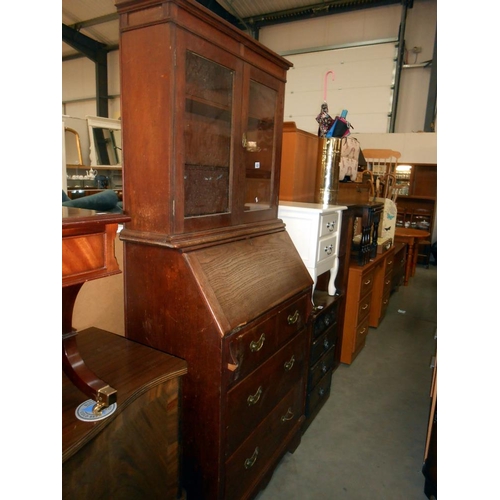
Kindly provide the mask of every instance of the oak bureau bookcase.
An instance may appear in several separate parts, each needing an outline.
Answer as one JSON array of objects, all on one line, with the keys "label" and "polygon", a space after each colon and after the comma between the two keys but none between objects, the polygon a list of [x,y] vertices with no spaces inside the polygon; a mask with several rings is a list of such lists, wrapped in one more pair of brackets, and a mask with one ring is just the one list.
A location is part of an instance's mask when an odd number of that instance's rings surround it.
[{"label": "oak bureau bookcase", "polygon": [[115,0],[120,19],[120,57],[123,143],[124,212],[132,218],[120,234],[124,244],[125,336],[186,360],[189,369],[182,386],[182,484],[189,499],[250,499],[267,483],[280,458],[299,444],[305,409],[305,383],[309,344],[307,323],[311,310],[312,280],[277,213],[286,73],[291,64],[193,0]]}]

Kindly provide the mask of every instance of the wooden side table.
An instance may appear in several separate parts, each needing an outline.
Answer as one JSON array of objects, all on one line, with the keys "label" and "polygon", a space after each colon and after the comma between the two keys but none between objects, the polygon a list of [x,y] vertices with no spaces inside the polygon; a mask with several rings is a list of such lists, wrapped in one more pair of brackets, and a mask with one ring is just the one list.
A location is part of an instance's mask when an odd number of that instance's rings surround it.
[{"label": "wooden side table", "polygon": [[420,240],[431,237],[428,231],[412,228],[396,227],[395,232],[395,241],[398,242],[407,243],[407,254],[404,284],[406,287],[410,277],[413,277],[415,273],[418,257],[418,253],[417,249],[419,241]]},{"label": "wooden side table", "polygon": [[121,272],[116,259],[114,248],[115,237],[119,224],[130,221],[130,217],[120,214],[99,213],[95,211],[68,207],[62,207],[62,359],[63,369],[68,378],[85,394],[96,402],[96,412],[113,404],[117,398],[116,389],[98,377],[88,368],[80,354],[76,338],[78,332],[72,327],[72,319],[75,301],[82,286],[86,281],[97,279],[116,274]]},{"label": "wooden side table", "polygon": [[149,498],[176,499],[182,495],[179,485],[179,416],[181,405],[179,397],[182,377],[188,370],[184,360],[150,348],[115,334],[94,327],[79,332],[78,339],[79,350],[89,369],[110,383],[119,394],[115,411],[104,419],[93,421],[81,421],[74,412],[86,399],[86,395],[79,390],[63,372],[62,381],[62,499],[76,499],[105,498],[112,499]]}]

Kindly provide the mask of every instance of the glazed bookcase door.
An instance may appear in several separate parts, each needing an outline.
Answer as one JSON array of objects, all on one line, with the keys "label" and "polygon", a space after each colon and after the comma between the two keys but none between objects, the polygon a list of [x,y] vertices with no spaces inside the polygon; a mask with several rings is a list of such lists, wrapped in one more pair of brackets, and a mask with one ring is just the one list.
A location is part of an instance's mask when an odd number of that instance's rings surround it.
[{"label": "glazed bookcase door", "polygon": [[235,130],[237,123],[236,103],[241,102],[241,63],[233,56],[194,36],[185,33],[182,37],[185,43],[181,45],[182,55],[178,51],[177,58],[179,62],[178,75],[182,82],[177,88],[185,90],[177,97],[183,108],[179,111],[183,119],[177,122],[182,125],[182,133],[177,134],[177,144],[181,157],[176,163],[178,167],[177,178],[176,211],[176,232],[184,232],[225,226],[231,223],[234,218],[233,209],[233,196],[236,179],[234,166]]},{"label": "glazed bookcase door", "polygon": [[279,174],[276,166],[281,160],[281,141],[277,139],[282,135],[283,94],[282,87],[276,79],[248,65],[245,69],[245,99],[245,103],[241,151],[242,155],[242,178],[240,188],[244,196],[243,205],[243,222],[269,219],[277,216],[277,202],[278,198]]}]

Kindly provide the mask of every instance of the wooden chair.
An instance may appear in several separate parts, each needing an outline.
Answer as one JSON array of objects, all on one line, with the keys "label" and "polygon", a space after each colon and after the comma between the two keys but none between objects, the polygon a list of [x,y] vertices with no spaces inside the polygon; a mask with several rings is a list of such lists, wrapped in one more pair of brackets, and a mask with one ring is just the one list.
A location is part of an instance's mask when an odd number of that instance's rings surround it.
[{"label": "wooden chair", "polygon": [[396,168],[398,161],[401,156],[400,152],[388,149],[362,149],[363,155],[367,163],[368,169],[372,171],[374,175],[395,174]]},{"label": "wooden chair", "polygon": [[[401,156],[400,152],[388,149],[363,149],[362,152],[367,164],[368,171],[371,171],[376,185],[376,196],[379,196],[387,198],[392,198],[392,188],[395,184],[395,174],[398,161]],[[379,185],[381,188],[379,191]]]}]

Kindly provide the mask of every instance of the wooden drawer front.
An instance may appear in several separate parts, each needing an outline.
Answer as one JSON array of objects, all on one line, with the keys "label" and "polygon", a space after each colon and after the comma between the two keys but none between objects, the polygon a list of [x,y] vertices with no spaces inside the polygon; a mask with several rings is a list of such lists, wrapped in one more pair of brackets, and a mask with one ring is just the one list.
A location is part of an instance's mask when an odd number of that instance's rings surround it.
[{"label": "wooden drawer front", "polygon": [[338,301],[333,306],[328,309],[325,313],[323,313],[315,319],[313,327],[313,338],[317,338],[321,334],[328,328],[337,321],[338,315]]},{"label": "wooden drawer front", "polygon": [[389,277],[391,276],[394,265],[394,254],[387,256],[386,258],[385,271],[385,275]]},{"label": "wooden drawer front", "polygon": [[368,315],[370,311],[371,299],[371,293],[368,293],[367,295],[362,298],[359,302],[358,307],[357,324],[358,324],[365,319],[364,318]]},{"label": "wooden drawer front", "polygon": [[339,222],[339,212],[333,212],[333,213],[321,215],[320,220],[320,229],[319,236],[320,238],[324,236],[338,232]]},{"label": "wooden drawer front", "polygon": [[310,308],[310,301],[309,296],[305,294],[295,301],[285,305],[285,307],[279,311],[277,320],[276,331],[276,346],[281,346],[286,342],[300,330],[304,328],[306,325]]},{"label": "wooden drawer front", "polygon": [[381,308],[380,319],[378,320],[382,320],[382,319],[385,315],[386,310],[389,304],[390,298],[390,286],[387,291],[386,293],[385,291],[382,300]]},{"label": "wooden drawer front", "polygon": [[369,316],[367,315],[358,325],[356,329],[356,336],[355,341],[354,352],[364,343],[369,330]]},{"label": "wooden drawer front", "polygon": [[308,399],[306,405],[306,415],[310,415],[316,408],[320,404],[329,396],[330,392],[331,383],[332,379],[331,372],[328,372],[320,381],[316,386],[312,392],[308,395]]},{"label": "wooden drawer front", "polygon": [[361,276],[360,291],[359,297],[363,297],[372,290],[373,285],[374,269],[373,269],[365,273]]},{"label": "wooden drawer front", "polygon": [[308,382],[309,392],[311,392],[315,386],[324,375],[328,372],[332,370],[335,362],[335,350],[333,345],[328,352],[322,357],[318,361],[315,365],[313,365],[309,372],[309,377]]},{"label": "wooden drawer front", "polygon": [[233,372],[230,378],[230,383],[240,380],[257,368],[277,350],[276,325],[276,315],[252,328],[243,330],[239,333],[232,335],[229,341],[229,358],[227,362],[228,369]]},{"label": "wooden drawer front", "polygon": [[318,244],[317,257],[317,262],[321,262],[329,258],[334,257],[337,253],[337,239],[339,235],[335,234],[331,236],[321,240]]},{"label": "wooden drawer front", "polygon": [[304,330],[254,372],[240,382],[229,391],[227,397],[227,407],[228,411],[226,452],[229,456],[255,428],[284,396],[301,378],[305,369],[305,359],[307,335]]},{"label": "wooden drawer front", "polygon": [[336,323],[319,337],[313,341],[311,348],[311,365],[315,364],[323,354],[327,352],[331,347],[335,345],[337,338],[337,325]]},{"label": "wooden drawer front", "polygon": [[245,492],[252,488],[255,483],[281,450],[281,445],[285,442],[287,437],[296,427],[302,415],[303,395],[303,383],[298,383],[279,403],[267,417],[243,443],[227,461],[225,473],[226,481],[224,499],[229,500],[239,500],[245,497]]}]

